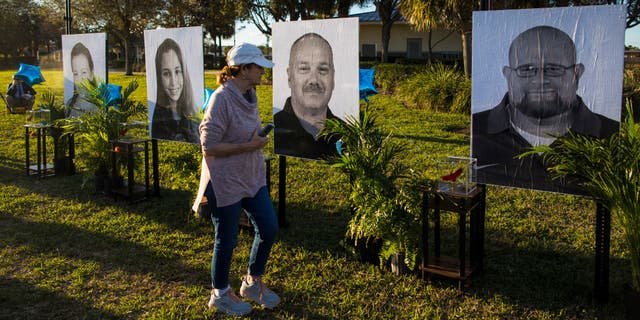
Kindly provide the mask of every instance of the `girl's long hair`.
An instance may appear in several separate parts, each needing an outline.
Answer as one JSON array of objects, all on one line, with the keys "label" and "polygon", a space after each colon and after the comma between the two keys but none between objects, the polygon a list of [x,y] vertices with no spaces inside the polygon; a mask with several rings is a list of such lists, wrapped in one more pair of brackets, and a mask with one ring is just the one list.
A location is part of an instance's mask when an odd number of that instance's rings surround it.
[{"label": "girl's long hair", "polygon": [[189,76],[183,58],[180,47],[174,40],[167,38],[160,45],[157,50],[155,59],[157,86],[157,97],[156,105],[167,106],[169,103],[169,99],[164,90],[161,79],[162,67],[161,65],[162,55],[170,51],[175,51],[182,69],[183,81],[183,85],[181,94],[177,102],[177,110],[179,114],[187,118],[195,116],[195,108],[193,102],[193,94]]}]

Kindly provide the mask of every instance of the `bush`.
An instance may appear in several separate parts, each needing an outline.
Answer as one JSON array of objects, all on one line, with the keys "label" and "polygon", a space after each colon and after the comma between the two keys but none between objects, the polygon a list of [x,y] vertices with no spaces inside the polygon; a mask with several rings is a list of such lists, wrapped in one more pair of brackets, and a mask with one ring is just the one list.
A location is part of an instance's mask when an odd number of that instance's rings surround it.
[{"label": "bush", "polygon": [[471,82],[455,67],[448,67],[441,64],[432,64],[425,71],[421,72],[416,75],[401,82],[397,87],[395,96],[410,108],[428,109],[444,111],[449,110],[459,112],[468,112],[470,109],[470,100]]},{"label": "bush", "polygon": [[400,81],[412,76],[425,68],[423,65],[412,65],[390,64],[377,64],[375,67],[375,85],[385,93],[392,93]]},{"label": "bush", "polygon": [[471,79],[463,76],[459,84],[458,89],[455,95],[453,103],[450,110],[451,111],[459,113],[463,113],[470,114],[471,110]]},{"label": "bush", "polygon": [[[633,113],[636,121],[640,121],[640,68],[633,68],[631,69],[625,69],[623,77],[623,92],[624,100],[629,100],[633,108]],[[625,110],[623,107],[623,111]]]},{"label": "bush", "polygon": [[264,73],[262,77],[262,82],[266,84],[271,84],[273,80],[273,73],[272,68],[265,68],[264,71]]}]

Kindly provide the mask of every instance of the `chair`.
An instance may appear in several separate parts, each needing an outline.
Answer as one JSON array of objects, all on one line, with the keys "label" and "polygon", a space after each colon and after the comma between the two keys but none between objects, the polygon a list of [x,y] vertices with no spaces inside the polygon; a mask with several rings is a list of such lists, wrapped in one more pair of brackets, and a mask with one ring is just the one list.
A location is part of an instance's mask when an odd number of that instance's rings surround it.
[{"label": "chair", "polygon": [[12,97],[8,96],[5,97],[2,93],[0,93],[0,97],[4,102],[6,106],[9,113],[14,114],[22,114],[26,113],[27,110],[31,110],[32,107],[35,101],[35,97],[27,102],[26,104],[21,105],[20,106],[18,101]]}]

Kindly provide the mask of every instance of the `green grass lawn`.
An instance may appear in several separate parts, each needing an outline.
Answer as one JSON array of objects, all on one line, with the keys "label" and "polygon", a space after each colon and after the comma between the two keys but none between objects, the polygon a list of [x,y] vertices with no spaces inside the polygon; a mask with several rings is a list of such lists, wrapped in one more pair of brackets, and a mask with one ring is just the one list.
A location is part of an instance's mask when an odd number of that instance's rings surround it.
[{"label": "green grass lawn", "polygon": [[[484,273],[474,278],[466,292],[458,292],[456,282],[436,278],[428,284],[414,274],[395,276],[385,269],[358,261],[342,244],[349,215],[347,179],[323,163],[287,159],[287,228],[282,228],[270,259],[266,281],[284,299],[276,310],[254,309],[250,318],[263,319],[623,319],[622,286],[628,279],[629,265],[620,229],[613,220],[611,249],[610,302],[602,305],[593,301],[595,205],[587,199],[570,196],[496,187],[488,187],[487,199]],[[0,138],[0,319],[202,319],[222,316],[207,309],[213,230],[210,222],[196,219],[189,209],[198,186],[200,155],[196,146],[160,141],[160,167],[161,197],[133,204],[94,194],[90,183],[83,187],[82,160],[77,158],[80,174],[38,180],[25,174],[24,115],[12,115],[1,109],[0,128],[4,134]],[[370,107],[380,112],[379,121],[395,140],[407,146],[406,164],[416,171],[433,174],[437,161],[449,155],[467,156],[469,152],[469,116],[407,109],[388,95],[372,96]],[[252,236],[243,230],[236,249],[231,272],[232,286],[238,290],[241,276],[245,273]],[[63,83],[61,70],[44,70],[45,83],[34,87],[40,93],[50,90],[62,99]],[[129,77],[110,73],[111,83],[124,84],[135,78],[141,84],[135,98],[146,102],[146,85],[143,73]],[[455,222],[450,215],[444,215],[443,228],[444,253],[455,246]],[[260,86],[258,90],[263,122],[271,121],[271,86]],[[206,87],[215,87],[214,74],[206,74]],[[273,160],[272,181],[277,184],[278,162]],[[0,72],[0,79],[10,79],[12,72]],[[275,185],[272,189],[273,200],[279,199]]]}]

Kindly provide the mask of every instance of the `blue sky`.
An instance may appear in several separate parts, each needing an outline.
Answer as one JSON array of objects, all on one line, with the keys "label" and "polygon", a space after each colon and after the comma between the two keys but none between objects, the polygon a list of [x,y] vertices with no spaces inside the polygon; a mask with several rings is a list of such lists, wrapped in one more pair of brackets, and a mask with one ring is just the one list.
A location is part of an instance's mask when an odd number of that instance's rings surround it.
[{"label": "blue sky", "polygon": [[[238,23],[236,26],[236,33],[235,40],[237,43],[246,42],[252,43],[256,45],[265,45],[269,41],[268,45],[271,46],[271,41],[264,35],[251,23]],[[631,29],[627,29],[625,35],[625,45],[633,45],[640,48],[640,26],[637,26]],[[356,13],[374,11],[372,4],[361,8],[357,7],[352,8],[351,13]],[[234,38],[230,38],[228,39],[223,39],[223,45],[234,45]]]},{"label": "blue sky", "polygon": [[628,45],[632,45],[636,47],[640,48],[640,26],[636,26],[636,27],[629,29],[626,30],[625,37],[625,44]]}]

